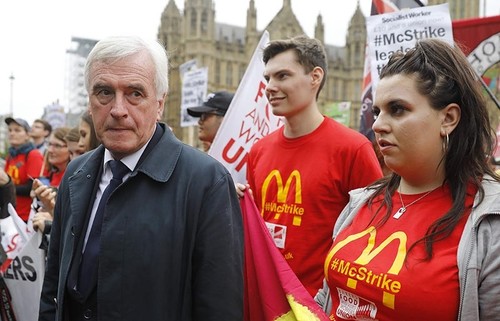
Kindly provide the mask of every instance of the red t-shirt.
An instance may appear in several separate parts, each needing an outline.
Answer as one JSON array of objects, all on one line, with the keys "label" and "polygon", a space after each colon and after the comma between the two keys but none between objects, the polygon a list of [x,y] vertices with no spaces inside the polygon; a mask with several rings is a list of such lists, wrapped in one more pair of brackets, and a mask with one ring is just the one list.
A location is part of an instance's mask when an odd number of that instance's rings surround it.
[{"label": "red t-shirt", "polygon": [[295,139],[288,139],[283,136],[283,127],[263,138],[253,146],[249,154],[247,176],[251,188],[258,208],[262,211],[263,217],[275,242],[296,275],[311,295],[315,295],[322,284],[323,277],[322,268],[326,254],[331,245],[333,226],[339,214],[349,200],[348,192],[355,188],[366,186],[382,176],[381,169],[371,144],[364,136],[326,117],[321,125],[312,133]]},{"label": "red t-shirt", "polygon": [[[44,173],[45,181],[46,179],[49,183],[45,185],[49,185],[50,187],[54,187],[56,188],[59,186],[62,179],[65,171],[45,171]],[[44,181],[44,184],[48,182]]]},{"label": "red t-shirt", "polygon": [[[10,176],[17,188],[28,183],[31,178],[29,177],[37,178],[39,177],[43,162],[43,157],[38,150],[34,149],[27,154],[20,154],[13,157],[9,157],[6,159],[5,168],[6,173]],[[26,195],[16,195],[16,211],[21,218],[25,221],[27,221],[29,216],[32,200],[29,195],[29,191],[26,191]]]},{"label": "red t-shirt", "polygon": [[52,187],[58,187],[61,181],[63,176],[64,176],[64,171],[60,171],[56,172],[53,172],[51,176],[50,185]]},{"label": "red t-shirt", "polygon": [[[429,261],[424,260],[426,254],[424,246],[421,242],[408,253],[408,249],[416,241],[424,236],[429,226],[451,208],[452,201],[449,187],[439,187],[421,200],[408,207],[406,212],[398,219],[390,217],[388,221],[380,226],[377,219],[384,215],[387,209],[383,208],[372,222],[372,211],[365,205],[359,212],[350,225],[337,236],[331,249],[328,254],[324,267],[331,293],[333,305],[330,320],[427,320],[456,320],[458,315],[459,293],[457,258],[458,244],[473,203],[473,189],[469,188],[469,195],[466,200],[467,213],[461,220],[450,236],[443,240],[435,242],[433,246],[433,258]],[[423,193],[414,195],[402,195],[404,204],[409,204],[423,195]],[[392,199],[395,213],[401,205],[398,192]],[[374,203],[372,210],[378,209],[378,203]]]}]

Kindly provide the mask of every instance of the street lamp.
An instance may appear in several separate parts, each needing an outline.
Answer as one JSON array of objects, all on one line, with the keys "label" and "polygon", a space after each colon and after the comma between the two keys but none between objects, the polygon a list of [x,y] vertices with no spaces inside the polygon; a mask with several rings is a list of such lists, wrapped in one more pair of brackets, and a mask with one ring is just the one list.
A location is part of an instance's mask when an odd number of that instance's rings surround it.
[{"label": "street lamp", "polygon": [[13,87],[15,78],[12,72],[9,78],[10,80],[10,116],[13,116]]}]

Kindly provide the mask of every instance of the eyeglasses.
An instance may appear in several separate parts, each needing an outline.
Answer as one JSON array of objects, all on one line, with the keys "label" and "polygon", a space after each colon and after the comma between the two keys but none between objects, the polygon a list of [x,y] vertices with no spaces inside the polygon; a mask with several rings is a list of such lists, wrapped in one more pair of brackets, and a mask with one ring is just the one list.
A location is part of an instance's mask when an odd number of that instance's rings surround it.
[{"label": "eyeglasses", "polygon": [[202,113],[200,117],[200,121],[204,121],[210,117],[213,116],[220,116],[220,117],[224,116],[218,113]]},{"label": "eyeglasses", "polygon": [[58,150],[63,148],[67,148],[67,145],[64,145],[56,143],[50,143],[49,141],[48,146],[49,147],[53,147]]}]

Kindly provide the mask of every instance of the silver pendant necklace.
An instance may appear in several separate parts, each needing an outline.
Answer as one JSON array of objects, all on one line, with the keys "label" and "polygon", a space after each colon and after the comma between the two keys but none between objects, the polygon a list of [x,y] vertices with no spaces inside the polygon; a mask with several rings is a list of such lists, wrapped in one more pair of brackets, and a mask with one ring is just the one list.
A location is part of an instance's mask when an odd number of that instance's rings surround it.
[{"label": "silver pendant necklace", "polygon": [[423,199],[425,197],[429,195],[433,190],[431,190],[426,193],[420,197],[409,204],[407,205],[405,205],[402,199],[400,186],[399,188],[399,197],[402,205],[401,206],[398,210],[393,216],[393,218],[398,219],[406,212],[408,207]]}]

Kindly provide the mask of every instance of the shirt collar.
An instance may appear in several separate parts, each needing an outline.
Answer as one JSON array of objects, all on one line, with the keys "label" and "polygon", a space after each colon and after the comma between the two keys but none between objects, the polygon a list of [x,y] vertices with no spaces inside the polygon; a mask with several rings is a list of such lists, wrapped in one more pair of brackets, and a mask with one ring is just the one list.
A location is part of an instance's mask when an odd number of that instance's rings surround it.
[{"label": "shirt collar", "polygon": [[[135,152],[120,159],[120,161],[126,165],[129,169],[132,172],[135,168],[139,160],[150,141],[152,137],[152,135],[145,145],[143,145],[140,149]],[[114,159],[110,152],[106,147],[105,149],[104,156],[103,169],[105,172],[107,162]]]}]

